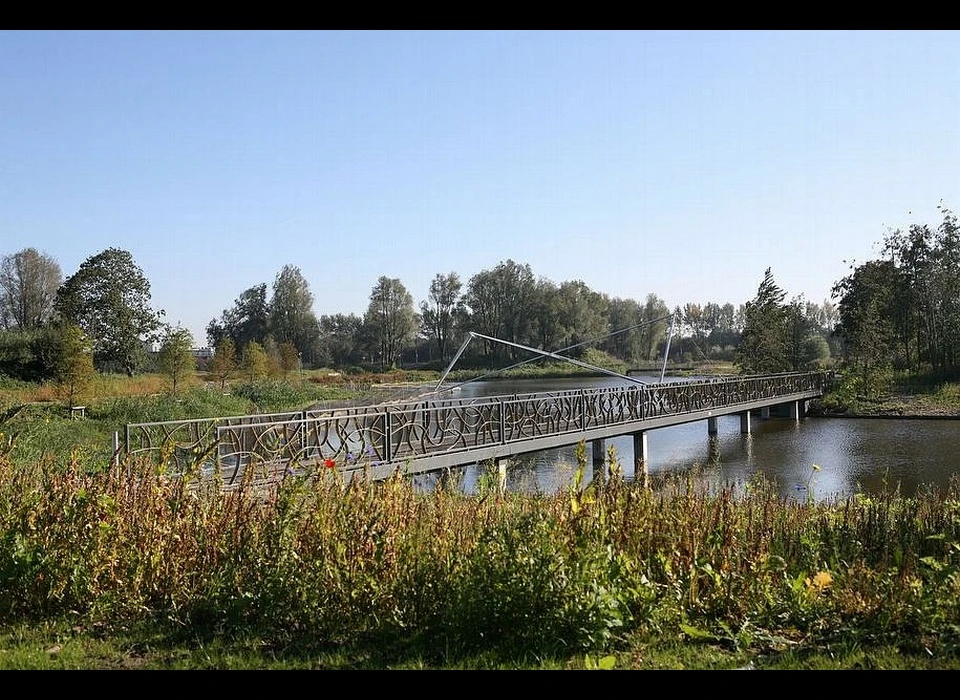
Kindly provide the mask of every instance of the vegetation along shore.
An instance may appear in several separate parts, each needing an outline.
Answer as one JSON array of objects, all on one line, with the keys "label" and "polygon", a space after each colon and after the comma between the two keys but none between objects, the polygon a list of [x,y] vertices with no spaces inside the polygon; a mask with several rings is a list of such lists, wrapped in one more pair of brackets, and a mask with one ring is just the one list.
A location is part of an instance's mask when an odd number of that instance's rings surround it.
[{"label": "vegetation along shore", "polygon": [[[907,497],[896,489],[830,501],[786,500],[761,480],[741,492],[702,489],[690,470],[648,486],[623,477],[618,454],[607,451],[605,480],[586,480],[585,445],[578,448],[573,484],[557,493],[509,493],[488,473],[469,494],[452,480],[425,494],[399,473],[387,481],[346,480],[322,465],[261,488],[219,489],[217,483],[168,474],[167,465],[114,453],[113,438],[128,423],[267,413],[380,399],[412,383],[497,376],[557,376],[597,366],[622,375],[634,367],[662,366],[674,372],[753,375],[812,370],[836,373],[828,395],[810,408],[823,416],[960,417],[960,238],[954,215],[945,209],[942,225],[889,233],[880,258],[855,265],[831,292],[836,304],[789,299],[768,268],[753,299],[744,304],[688,304],[670,311],[654,294],[642,302],[610,298],[581,284],[537,280],[529,267],[509,260],[462,283],[456,273],[438,275],[418,313],[399,280],[380,277],[364,317],[340,314],[316,319],[307,282],[295,265],[279,272],[270,296],[264,283],[249,288],[207,328],[211,348],[197,348],[191,336],[149,308],[149,283],[128,252],[113,248],[93,256],[64,281],[54,260],[29,248],[0,259],[0,669],[960,669],[960,483]],[[573,362],[531,361],[521,348],[563,348]]]}]

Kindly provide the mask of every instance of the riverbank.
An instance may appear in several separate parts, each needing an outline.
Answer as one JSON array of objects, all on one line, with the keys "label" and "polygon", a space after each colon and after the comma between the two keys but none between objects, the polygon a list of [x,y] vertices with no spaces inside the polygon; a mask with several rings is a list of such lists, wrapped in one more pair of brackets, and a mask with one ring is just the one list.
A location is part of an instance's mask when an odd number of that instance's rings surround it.
[{"label": "riverbank", "polygon": [[952,391],[941,391],[926,393],[902,392],[892,393],[877,400],[860,399],[848,406],[834,407],[829,398],[823,402],[815,402],[809,411],[810,415],[818,415],[826,417],[853,418],[900,418],[923,419],[960,419],[960,402]]}]

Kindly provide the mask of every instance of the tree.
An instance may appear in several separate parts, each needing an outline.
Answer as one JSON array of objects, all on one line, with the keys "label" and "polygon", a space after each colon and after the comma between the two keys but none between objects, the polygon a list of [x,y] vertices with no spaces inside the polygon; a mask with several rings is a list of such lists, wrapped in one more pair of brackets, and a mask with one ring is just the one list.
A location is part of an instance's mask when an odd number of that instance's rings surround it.
[{"label": "tree", "polygon": [[267,376],[270,372],[270,361],[268,356],[262,345],[255,341],[250,341],[244,348],[242,354],[242,369],[245,375],[252,381]]},{"label": "tree", "polygon": [[298,267],[286,264],[276,277],[273,287],[273,294],[269,305],[270,333],[279,344],[291,343],[298,353],[309,358],[313,357],[319,333],[318,321],[313,311],[314,300],[308,284]]},{"label": "tree", "polygon": [[335,314],[321,316],[319,320],[320,335],[318,360],[323,364],[334,367],[359,364],[361,360],[360,337],[363,319],[355,314]]},{"label": "tree", "polygon": [[236,372],[237,368],[236,348],[231,338],[226,335],[215,348],[214,356],[211,360],[208,371],[220,384],[221,392],[225,387],[226,381]]},{"label": "tree", "polygon": [[603,295],[590,289],[584,282],[577,280],[562,283],[558,289],[560,315],[564,332],[561,349],[567,349],[562,354],[576,358],[581,358],[590,346],[595,347],[609,332],[608,308],[609,302]]},{"label": "tree", "polygon": [[369,306],[364,319],[364,324],[376,349],[382,367],[395,367],[397,358],[401,350],[413,340],[417,327],[417,323],[412,297],[399,279],[393,279],[381,276],[371,293]]},{"label": "tree", "polygon": [[109,248],[85,261],[74,275],[68,278],[58,290],[55,303],[55,310],[64,321],[79,326],[92,341],[95,366],[102,370],[122,371],[131,376],[141,367],[144,359],[144,342],[154,340],[161,323],[159,314],[150,309],[150,284],[128,251],[117,248]]},{"label": "tree", "polygon": [[[538,302],[536,281],[529,265],[521,265],[511,260],[499,263],[493,270],[480,271],[469,280],[464,300],[465,305],[469,310],[471,323],[479,333],[495,338],[529,346],[536,341],[537,333],[534,317]],[[495,344],[484,340],[485,352],[490,355],[515,359],[526,352],[517,348],[509,348],[502,344]]]},{"label": "tree", "polygon": [[229,336],[237,348],[244,348],[252,341],[262,344],[268,335],[270,322],[266,283],[261,283],[245,290],[235,301],[233,308],[223,311],[220,320],[211,320],[206,329],[209,344],[216,347],[224,336]]},{"label": "tree", "polygon": [[892,260],[869,261],[855,267],[852,272],[834,285],[833,294],[839,301],[838,305],[839,319],[836,332],[843,340],[844,361],[867,376],[892,364],[897,335],[894,324],[899,304],[896,292],[899,286],[900,273]]},{"label": "tree", "polygon": [[430,285],[428,300],[420,304],[422,323],[428,336],[435,340],[441,361],[447,359],[449,350],[449,342],[454,331],[456,314],[456,310],[461,298],[462,284],[457,272],[452,272],[447,275],[437,274]]},{"label": "tree", "polygon": [[159,365],[161,372],[171,380],[171,393],[176,394],[179,383],[196,371],[196,358],[193,353],[194,340],[191,333],[185,329],[179,327],[175,328],[167,328],[159,350]]},{"label": "tree", "polygon": [[299,366],[301,357],[295,345],[290,342],[282,342],[279,346],[279,366],[285,380],[291,371],[296,370]]},{"label": "tree", "polygon": [[63,280],[60,266],[53,258],[43,254],[32,248],[27,248],[11,255],[4,256],[0,264],[0,323],[4,327],[25,331],[38,329],[52,319],[57,291]]},{"label": "tree", "polygon": [[668,320],[670,312],[665,302],[655,294],[649,293],[640,312],[642,326],[639,330],[639,345],[640,359],[649,361],[655,357],[660,343],[664,340],[668,330]]},{"label": "tree", "polygon": [[773,373],[785,371],[791,367],[788,349],[788,331],[786,321],[786,313],[783,303],[786,294],[775,282],[770,268],[768,267],[754,299],[745,306],[745,325],[740,345],[737,351],[737,362],[745,373]]},{"label": "tree", "polygon": [[536,281],[531,301],[532,315],[535,320],[532,334],[531,345],[552,352],[562,348],[566,330],[562,318],[561,299],[557,285],[551,280],[545,277],[541,277]]},{"label": "tree", "polygon": [[92,343],[80,327],[73,324],[58,323],[53,326],[53,331],[48,337],[50,341],[44,345],[43,361],[51,370],[52,375],[58,386],[57,394],[66,401],[68,406],[75,406],[86,397],[96,373],[93,362]]}]

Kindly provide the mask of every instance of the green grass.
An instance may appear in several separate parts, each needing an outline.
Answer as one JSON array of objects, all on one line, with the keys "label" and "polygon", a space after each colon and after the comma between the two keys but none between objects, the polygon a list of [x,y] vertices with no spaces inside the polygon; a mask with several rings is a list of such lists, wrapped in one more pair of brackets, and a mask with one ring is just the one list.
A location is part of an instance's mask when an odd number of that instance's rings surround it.
[{"label": "green grass", "polygon": [[653,490],[622,480],[611,452],[611,479],[601,484],[576,484],[564,493],[538,496],[502,493],[489,484],[470,496],[453,487],[423,495],[401,476],[385,482],[343,481],[323,470],[309,478],[291,478],[272,492],[196,490],[134,462],[100,470],[83,458],[14,465],[7,450],[0,460],[0,668],[440,669],[575,668],[710,669],[759,668],[960,668],[960,498],[957,489],[912,499],[891,494],[824,504],[786,502],[760,482],[744,497],[699,491],[688,478],[666,480]]},{"label": "green grass", "polygon": [[608,453],[609,480],[584,484],[585,449],[578,450],[574,484],[562,493],[533,495],[502,493],[486,480],[469,496],[453,483],[424,495],[401,476],[384,482],[343,481],[326,471],[286,480],[273,491],[197,489],[135,459],[110,467],[111,432],[128,422],[246,413],[252,405],[271,412],[332,395],[335,386],[282,387],[266,384],[221,392],[197,387],[179,396],[117,396],[90,402],[88,418],[71,421],[57,404],[8,405],[0,435],[0,669],[857,669],[960,669],[960,486],[907,498],[895,492],[823,503],[786,501],[761,481],[741,495],[702,491],[691,476],[660,479],[652,489],[622,479],[615,452]]}]

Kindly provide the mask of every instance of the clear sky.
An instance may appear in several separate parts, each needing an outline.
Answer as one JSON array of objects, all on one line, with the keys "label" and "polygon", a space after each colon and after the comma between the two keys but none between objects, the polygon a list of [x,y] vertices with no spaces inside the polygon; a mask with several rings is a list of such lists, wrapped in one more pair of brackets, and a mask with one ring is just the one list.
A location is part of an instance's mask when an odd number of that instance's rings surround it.
[{"label": "clear sky", "polygon": [[918,223],[936,228],[942,220],[938,205],[960,211],[960,31],[507,31],[70,31],[0,31],[0,256],[32,247],[56,259],[67,278],[88,258],[112,246],[128,250],[151,283],[152,306],[192,332],[197,345],[206,345],[205,327],[250,287],[272,282],[286,263],[299,267],[315,296],[315,314],[363,313],[379,276],[401,279],[419,307],[435,274],[457,272],[463,281],[510,258],[557,284],[580,279],[597,292],[641,302],[652,292],[672,307],[690,302],[741,304],[753,298],[768,266],[787,295],[822,303],[853,261],[873,260],[886,233]]}]

